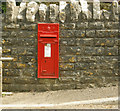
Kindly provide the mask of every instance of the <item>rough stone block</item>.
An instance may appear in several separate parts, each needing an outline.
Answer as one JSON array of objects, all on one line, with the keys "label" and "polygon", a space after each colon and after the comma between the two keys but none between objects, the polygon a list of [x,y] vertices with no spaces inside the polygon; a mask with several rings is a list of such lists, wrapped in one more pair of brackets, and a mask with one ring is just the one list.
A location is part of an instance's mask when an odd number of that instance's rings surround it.
[{"label": "rough stone block", "polygon": [[59,73],[60,77],[76,77],[74,76],[78,77],[80,75],[76,73],[78,72],[72,71],[60,71]]},{"label": "rough stone block", "polygon": [[94,55],[104,55],[105,53],[105,49],[102,47],[95,47],[96,54]]},{"label": "rough stone block", "polygon": [[85,30],[76,30],[75,32],[75,36],[77,37],[81,37],[79,38],[84,37],[85,37]]},{"label": "rough stone block", "polygon": [[74,33],[75,35],[75,31],[73,30],[60,30],[59,36],[62,37],[66,37],[64,38],[69,37],[75,37]]},{"label": "rough stone block", "polygon": [[98,58],[95,56],[96,57],[92,56],[78,56],[76,58],[78,63],[79,62],[90,62],[88,63],[92,62],[90,63],[94,62],[97,62]]},{"label": "rough stone block", "polygon": [[12,23],[8,25],[5,25],[3,29],[5,30],[8,29],[19,29],[20,27],[20,25],[18,24],[14,24]]},{"label": "rough stone block", "polygon": [[52,22],[56,22],[58,20],[56,19],[58,15],[58,5],[54,4],[50,4],[50,21]]},{"label": "rough stone block", "polygon": [[74,70],[74,63],[60,63],[59,67],[61,71],[62,70]]},{"label": "rough stone block", "polygon": [[2,52],[4,54],[10,54],[11,53],[11,49],[3,49]]},{"label": "rough stone block", "polygon": [[95,30],[86,30],[86,37],[91,37],[92,38],[96,37],[95,32]]},{"label": "rough stone block", "polygon": [[101,20],[109,20],[110,18],[111,12],[110,12],[106,10],[102,9],[101,12]]},{"label": "rough stone block", "polygon": [[6,22],[9,23],[16,21],[15,20],[15,14],[14,13],[16,5],[16,1],[14,0],[7,0],[6,3]]},{"label": "rough stone block", "polygon": [[92,38],[77,38],[76,41],[76,45],[83,46],[93,46],[94,42],[94,39]]},{"label": "rough stone block", "polygon": [[78,21],[79,15],[81,11],[81,7],[78,1],[71,0],[70,5],[70,11],[71,15],[70,15],[72,23],[73,22],[74,22]]},{"label": "rough stone block", "polygon": [[26,69],[22,69],[22,75],[32,77],[36,77],[37,75],[35,69],[34,69],[24,68]]},{"label": "rough stone block", "polygon": [[110,9],[111,7],[111,13],[112,11],[110,18],[111,20],[115,21],[119,21],[119,14],[118,9],[119,5],[117,0],[114,0],[112,3]]},{"label": "rough stone block", "polygon": [[30,31],[35,30],[37,30],[37,24],[23,24],[22,26],[21,24],[21,29]]},{"label": "rough stone block", "polygon": [[105,55],[110,55],[108,56],[113,55],[118,55],[118,47],[116,46],[114,47],[105,47]]},{"label": "rough stone block", "polygon": [[15,78],[13,77],[3,77],[3,81],[2,79],[4,85],[5,84],[14,84],[15,80],[14,82]]},{"label": "rough stone block", "polygon": [[12,66],[11,62],[3,62],[2,65],[3,70],[5,67],[5,69],[9,69],[13,67]]},{"label": "rough stone block", "polygon": [[60,62],[67,62],[71,63],[74,62],[72,63],[76,62],[76,56],[74,55],[72,56],[60,56],[59,61]]},{"label": "rough stone block", "polygon": [[89,19],[88,20],[92,18],[92,13],[89,9],[88,11],[88,4],[86,0],[79,0],[79,1],[81,5],[81,10],[82,8],[81,13],[81,19],[85,20]]},{"label": "rough stone block", "polygon": [[28,3],[27,6],[26,17],[27,21],[31,22],[35,22],[35,15],[37,12],[39,7],[37,3],[34,1],[32,1]]},{"label": "rough stone block", "polygon": [[77,23],[76,26],[77,29],[87,29],[88,27],[88,22],[79,22],[81,23]]},{"label": "rough stone block", "polygon": [[35,44],[35,39],[33,38],[17,38],[17,45],[20,46],[27,46],[25,47],[29,46],[33,46],[34,48]]},{"label": "rough stone block", "polygon": [[60,45],[75,45],[75,41],[76,42],[75,38],[61,38],[59,39],[60,41]]},{"label": "rough stone block", "polygon": [[45,22],[46,18],[46,16],[47,6],[44,4],[40,4],[39,9],[39,15],[40,19],[39,17],[40,22]]},{"label": "rough stone block", "polygon": [[67,55],[72,55],[76,53],[76,47],[74,46],[60,46],[60,56],[61,54],[63,55],[67,54],[65,55],[69,54]]},{"label": "rough stone block", "polygon": [[34,55],[36,53],[35,48],[31,47],[27,48],[26,49],[26,55]]},{"label": "rough stone block", "polygon": [[11,32],[3,31],[2,32],[2,38],[8,38]]},{"label": "rough stone block", "polygon": [[63,23],[65,24],[60,24],[60,29],[63,29],[61,30],[66,29],[75,29],[75,23]]},{"label": "rough stone block", "polygon": [[77,46],[76,49],[76,55],[83,55],[84,53],[84,47]]},{"label": "rough stone block", "polygon": [[59,12],[59,19],[63,24],[65,22],[66,18],[66,10],[65,10],[67,3],[64,1],[60,1]]},{"label": "rough stone block", "polygon": [[96,53],[95,48],[93,47],[85,47],[84,50],[83,56],[84,54],[85,56],[88,55],[95,55]]},{"label": "rough stone block", "polygon": [[118,37],[118,30],[109,30],[105,29],[107,30],[96,30],[96,36],[99,37]]},{"label": "rough stone block", "polygon": [[3,38],[2,41],[2,45],[5,46],[9,47],[10,46],[17,46],[18,45],[17,42],[17,38]]},{"label": "rough stone block", "polygon": [[[16,52],[18,56],[18,54],[21,55],[26,55],[27,51],[26,53],[26,48],[21,48],[15,49],[16,48],[12,49],[14,51],[11,53],[16,54]],[[17,53],[16,51],[17,49]]]},{"label": "rough stone block", "polygon": [[16,77],[21,75],[22,74],[22,70],[20,69],[3,69],[3,76],[7,76],[8,78],[8,76],[12,77]]},{"label": "rough stone block", "polygon": [[88,63],[76,63],[75,66],[75,70],[86,70],[84,69],[88,70],[90,66],[90,64]]},{"label": "rough stone block", "polygon": [[103,29],[104,27],[104,22],[89,22],[88,28],[91,29]]},{"label": "rough stone block", "polygon": [[109,38],[104,39],[106,38],[95,38],[95,46],[114,46],[115,44],[115,39]]},{"label": "rough stone block", "polygon": [[100,1],[98,0],[94,0],[93,3],[93,19],[96,19],[94,20],[98,19],[99,21],[101,13],[100,12]]},{"label": "rough stone block", "polygon": [[29,63],[29,62],[33,64],[33,63],[37,63],[36,62],[35,56],[19,56],[19,61],[25,63]]},{"label": "rough stone block", "polygon": [[119,22],[105,22],[105,28],[110,29],[118,29],[119,27]]},{"label": "rough stone block", "polygon": [[12,49],[11,54],[14,55],[18,55],[18,53],[17,48],[12,48],[11,51]]},{"label": "rough stone block", "polygon": [[18,12],[18,17],[17,15],[18,20],[23,20],[21,21],[25,20],[25,16],[27,15],[25,15],[26,11],[25,13],[26,10],[25,10],[27,7],[27,2],[21,2],[20,5]]},{"label": "rough stone block", "polygon": [[[35,31],[36,32],[32,31],[27,31],[29,30],[25,31],[20,30],[18,33],[17,31],[18,37],[23,38],[36,38],[37,36],[37,32]],[[15,33],[16,33],[16,32],[15,31]]]}]

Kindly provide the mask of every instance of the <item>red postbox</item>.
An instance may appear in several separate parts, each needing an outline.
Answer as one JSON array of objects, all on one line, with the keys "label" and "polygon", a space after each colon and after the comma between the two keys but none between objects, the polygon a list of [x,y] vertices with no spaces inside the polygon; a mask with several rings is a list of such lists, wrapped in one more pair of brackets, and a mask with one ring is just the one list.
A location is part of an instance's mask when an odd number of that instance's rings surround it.
[{"label": "red postbox", "polygon": [[38,26],[38,78],[58,78],[59,76],[59,24],[57,23],[39,23]]}]

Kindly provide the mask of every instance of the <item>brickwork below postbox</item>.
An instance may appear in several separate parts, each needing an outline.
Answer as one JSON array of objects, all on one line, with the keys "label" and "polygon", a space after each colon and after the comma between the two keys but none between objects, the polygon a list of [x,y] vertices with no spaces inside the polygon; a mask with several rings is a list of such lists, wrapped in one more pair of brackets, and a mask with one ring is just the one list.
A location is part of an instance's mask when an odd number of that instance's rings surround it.
[{"label": "brickwork below postbox", "polygon": [[118,59],[120,42],[118,38],[120,33],[118,29],[119,25],[119,21],[109,20],[85,20],[77,22],[66,21],[65,23],[61,23],[58,21],[60,26],[59,39],[59,78],[55,79],[49,79],[37,78],[37,27],[39,22],[31,22],[33,23],[25,22],[18,22],[17,24],[11,23],[13,24],[6,24],[3,18],[3,27],[2,36],[3,42],[2,40],[3,56],[6,57],[13,57],[14,59],[13,61],[9,61],[3,62],[3,90],[6,91],[43,91],[52,90],[71,89],[75,89],[91,87],[103,87],[113,85],[117,85],[118,81]]}]

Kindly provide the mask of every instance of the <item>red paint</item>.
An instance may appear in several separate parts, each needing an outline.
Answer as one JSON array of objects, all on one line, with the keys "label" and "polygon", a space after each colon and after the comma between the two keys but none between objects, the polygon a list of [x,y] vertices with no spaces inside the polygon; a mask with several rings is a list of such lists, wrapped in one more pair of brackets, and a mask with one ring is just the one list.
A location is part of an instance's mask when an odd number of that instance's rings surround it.
[{"label": "red paint", "polygon": [[57,23],[39,23],[38,26],[38,78],[58,78],[59,76],[59,24]]}]

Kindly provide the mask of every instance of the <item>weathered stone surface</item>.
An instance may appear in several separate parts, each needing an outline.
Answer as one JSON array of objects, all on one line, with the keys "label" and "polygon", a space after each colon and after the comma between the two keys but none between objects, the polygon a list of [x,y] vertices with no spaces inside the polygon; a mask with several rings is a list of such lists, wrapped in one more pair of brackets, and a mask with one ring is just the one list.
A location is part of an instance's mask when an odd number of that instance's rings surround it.
[{"label": "weathered stone surface", "polygon": [[0,58],[2,55],[2,47],[0,45]]},{"label": "weathered stone surface", "polygon": [[8,25],[6,25],[4,26],[4,30],[7,29],[17,29],[21,27],[19,26],[21,25],[12,23]]},{"label": "weathered stone surface", "polygon": [[86,37],[91,37],[92,38],[96,37],[95,30],[86,30]]},{"label": "weathered stone surface", "polygon": [[6,22],[10,23],[15,21],[15,10],[16,4],[15,0],[6,0],[6,11],[7,9],[6,14]]},{"label": "weathered stone surface", "polygon": [[32,22],[36,21],[35,20],[35,15],[37,12],[39,7],[37,3],[33,1],[32,1],[27,4],[27,8],[26,15],[27,21]]},{"label": "weathered stone surface", "polygon": [[92,18],[92,14],[88,9],[88,5],[86,0],[79,0],[80,4],[81,4],[81,8],[82,10],[80,15],[82,16],[79,18],[84,19],[91,19]]},{"label": "weathered stone surface", "polygon": [[17,15],[18,20],[25,20],[26,16],[25,13],[27,6],[27,2],[22,1],[20,4],[20,6],[18,12],[18,17]]},{"label": "weathered stone surface", "polygon": [[58,11],[58,5],[54,4],[50,4],[50,21],[52,22],[56,22],[57,21]]},{"label": "weathered stone surface", "polygon": [[112,2],[111,9],[112,12],[110,18],[111,19],[115,21],[118,21],[119,20],[119,16],[118,7],[119,7],[118,2],[119,1],[115,0]]},{"label": "weathered stone surface", "polygon": [[66,37],[64,38],[71,37],[75,37],[75,31],[73,30],[60,30],[59,36],[62,37]]},{"label": "weathered stone surface", "polygon": [[75,45],[76,40],[74,39],[76,38],[60,38],[59,41],[60,39],[60,44],[63,45],[69,45],[71,46]]},{"label": "weathered stone surface", "polygon": [[69,62],[71,63],[74,62],[72,63],[76,62],[76,56],[72,55],[74,56],[61,56],[60,55],[59,62]]},{"label": "weathered stone surface", "polygon": [[66,10],[65,10],[67,3],[64,1],[60,1],[59,10],[59,18],[60,22],[64,23],[66,19]]},{"label": "weathered stone surface", "polygon": [[93,46],[94,42],[93,38],[77,38],[76,41],[76,45],[83,46]]},{"label": "weathered stone surface", "polygon": [[62,70],[74,70],[74,63],[60,63],[59,67],[61,71]]},{"label": "weathered stone surface", "polygon": [[85,30],[76,30],[75,32],[75,36],[77,37],[81,37],[79,38],[84,37],[85,37]]},{"label": "weathered stone surface", "polygon": [[72,22],[74,22],[78,21],[78,18],[81,11],[81,7],[78,1],[71,0],[70,5],[71,19]]},{"label": "weathered stone surface", "polygon": [[25,47],[29,46],[34,47],[35,43],[35,39],[33,38],[18,38],[16,42],[18,46],[25,46]]},{"label": "weathered stone surface", "polygon": [[95,46],[114,46],[115,44],[115,39],[105,38],[107,39],[103,38],[95,38]]},{"label": "weathered stone surface", "polygon": [[66,54],[71,55],[76,53],[76,47],[74,46],[60,46],[60,51],[59,49],[60,53],[60,56],[62,53],[62,55]]},{"label": "weathered stone surface", "polygon": [[47,6],[44,4],[40,4],[39,9],[39,15],[40,19],[39,17],[40,22],[45,22],[46,18],[46,16]]},{"label": "weathered stone surface", "polygon": [[105,26],[108,30],[108,28],[111,29],[118,29],[119,27],[119,22],[105,22]]},{"label": "weathered stone surface", "polygon": [[116,46],[114,47],[106,47],[105,50],[105,55],[110,55],[108,56],[113,55],[118,55],[118,47]]},{"label": "weathered stone surface", "polygon": [[101,13],[100,10],[100,1],[98,0],[94,0],[93,3],[93,19],[96,19],[94,20],[98,19],[99,21]]},{"label": "weathered stone surface", "polygon": [[75,29],[75,25],[77,24],[74,23],[63,23],[65,24],[60,24],[60,29],[63,29],[61,30],[66,29]]},{"label": "weathered stone surface", "polygon": [[89,29],[103,29],[104,27],[104,22],[89,22],[89,26],[88,24]]},{"label": "weathered stone surface", "polygon": [[75,66],[75,70],[82,70],[89,69],[90,65],[89,63],[76,63]]},{"label": "weathered stone surface", "polygon": [[22,26],[21,24],[21,29],[26,30],[30,31],[28,30],[32,31],[35,30],[35,32],[37,28],[37,24],[23,24]]},{"label": "weathered stone surface", "polygon": [[88,27],[88,22],[81,22],[76,24],[77,29],[87,29]]},{"label": "weathered stone surface", "polygon": [[[13,61],[9,61],[3,62],[3,76],[5,77],[3,86],[3,90],[10,91],[41,91],[61,89],[66,89],[66,88],[70,89],[92,87],[96,87],[107,86],[108,83],[115,84],[116,79],[113,80],[109,78],[109,76],[114,78],[118,76],[119,65],[118,67],[120,49],[119,47],[120,43],[118,38],[119,36],[119,32],[118,28],[119,24],[118,21],[113,22],[113,20],[107,18],[102,19],[102,21],[96,19],[96,20],[90,19],[92,20],[84,20],[79,16],[79,21],[76,20],[77,16],[73,12],[72,21],[68,20],[71,19],[70,14],[70,7],[73,8],[68,4],[73,4],[68,2],[62,11],[66,13],[62,15],[67,14],[62,18],[61,18],[59,38],[59,65],[60,63],[59,72],[59,79],[43,79],[37,78],[37,22],[33,23],[25,22],[25,21],[15,24],[7,24],[3,21],[3,32],[1,33],[3,38],[2,42],[3,54],[4,57],[14,57]],[[49,11],[47,7],[47,11],[41,9],[46,15],[46,19],[42,18],[44,22],[49,22]],[[92,12],[92,5],[87,6],[88,11]],[[74,8],[71,12],[77,10],[77,6],[75,1]],[[57,22],[57,16],[54,18],[55,22]],[[88,19],[86,15],[84,19]],[[39,16],[37,12],[36,17]],[[110,10],[108,13],[111,14]],[[1,57],[1,52],[0,55]]]},{"label": "weathered stone surface", "polygon": [[99,37],[118,37],[118,30],[117,29],[115,30],[109,30],[105,29],[107,30],[96,30],[96,36]]},{"label": "weathered stone surface", "polygon": [[111,12],[110,12],[106,10],[102,9],[101,12],[101,19],[105,20],[109,20],[110,18]]},{"label": "weathered stone surface", "polygon": [[21,73],[22,75],[22,70],[18,69],[3,69],[3,76],[6,76],[11,77],[9,76],[15,77],[20,76]]},{"label": "weathered stone surface", "polygon": [[96,51],[95,55],[104,55],[105,51],[106,50],[102,47],[95,47],[95,53]]}]

